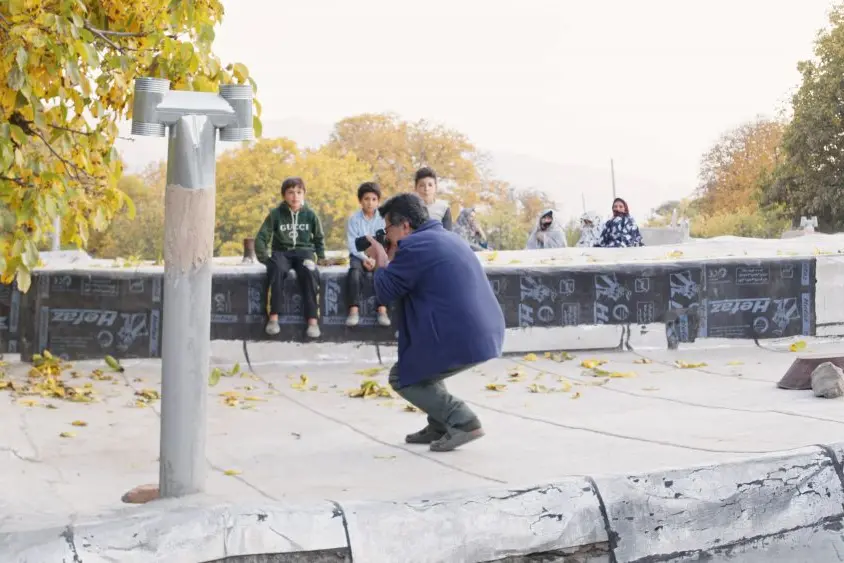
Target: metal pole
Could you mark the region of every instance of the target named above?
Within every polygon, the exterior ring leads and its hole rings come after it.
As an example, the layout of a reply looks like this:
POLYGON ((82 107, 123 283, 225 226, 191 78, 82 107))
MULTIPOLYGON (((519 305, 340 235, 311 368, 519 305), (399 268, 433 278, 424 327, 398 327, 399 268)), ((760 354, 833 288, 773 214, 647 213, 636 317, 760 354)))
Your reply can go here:
POLYGON ((215 215, 215 158, 216 130, 220 129, 220 141, 246 141, 252 139, 252 88, 248 85, 227 85, 221 87, 219 95, 201 92, 171 91, 167 79, 138 78, 135 83, 132 134, 162 137, 169 133, 165 218, 162 341, 162 395, 159 492, 161 497, 173 497, 202 492, 205 486, 207 462, 205 458, 207 385, 210 368, 210 346, 212 267, 215 215))
POLYGON ((160 464, 160 493, 163 498, 202 492, 207 474, 205 455, 207 385, 210 368, 211 292, 215 206, 215 128, 206 115, 182 116, 170 129, 165 206, 163 309, 162 334, 162 382, 160 464))
POLYGON ((616 194, 616 187, 614 169, 614 163, 612 158, 611 160, 611 171, 612 187, 612 191, 613 199, 616 199, 617 195, 616 194))

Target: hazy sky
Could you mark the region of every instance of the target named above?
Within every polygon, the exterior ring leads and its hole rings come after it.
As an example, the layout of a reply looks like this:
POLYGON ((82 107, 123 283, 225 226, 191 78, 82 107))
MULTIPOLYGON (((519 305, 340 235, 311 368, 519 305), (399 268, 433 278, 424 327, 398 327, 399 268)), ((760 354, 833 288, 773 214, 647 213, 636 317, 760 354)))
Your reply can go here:
POLYGON ((612 155, 619 173, 655 179, 684 195, 696 186, 699 157, 724 131, 759 114, 772 115, 785 108, 800 78, 795 63, 811 56, 815 34, 825 23, 831 0, 713 0, 695 3, 659 0, 585 2, 569 0, 433 0, 418 2, 390 0, 311 0, 299 2, 272 0, 224 0, 227 12, 215 45, 222 60, 246 62, 258 83, 265 119, 296 117, 327 123, 361 112, 394 111, 407 118, 429 118, 461 130, 482 148, 526 154, 565 164, 607 166, 612 155))

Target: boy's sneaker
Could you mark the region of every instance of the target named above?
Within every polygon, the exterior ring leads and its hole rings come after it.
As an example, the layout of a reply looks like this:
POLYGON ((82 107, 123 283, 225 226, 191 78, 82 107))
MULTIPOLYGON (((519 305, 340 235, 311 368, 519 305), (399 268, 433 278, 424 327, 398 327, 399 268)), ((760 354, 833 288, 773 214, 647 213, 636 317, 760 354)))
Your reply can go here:
POLYGON ((320 337, 321 333, 319 326, 314 324, 315 325, 308 325, 306 331, 306 335, 310 338, 315 339, 320 337))
POLYGON ((380 326, 385 327, 390 327, 391 323, 390 319, 386 312, 379 312, 377 316, 377 321, 380 326))
POLYGON ((358 312, 352 312, 347 316, 346 323, 346 327, 354 327, 358 325, 360 321, 360 317, 358 312))
POLYGON ((279 320, 269 320, 265 328, 266 333, 271 336, 278 335, 280 331, 280 327, 278 321, 279 320))

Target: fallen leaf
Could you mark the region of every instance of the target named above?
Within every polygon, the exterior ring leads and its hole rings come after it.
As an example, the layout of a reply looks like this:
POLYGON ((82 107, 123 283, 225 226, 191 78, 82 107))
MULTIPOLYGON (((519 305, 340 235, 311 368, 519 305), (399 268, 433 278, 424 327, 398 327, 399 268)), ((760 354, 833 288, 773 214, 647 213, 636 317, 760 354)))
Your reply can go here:
POLYGON ((45 405, 45 408, 52 410, 55 410, 59 408, 55 405, 50 403, 50 404, 45 405))
POLYGON ((636 377, 637 374, 634 372, 613 372, 609 374, 610 379, 611 378, 629 378, 636 377))
POLYGON ((593 369, 599 366, 607 363, 607 360, 593 359, 589 359, 581 361, 581 366, 587 369, 593 369))
POLYGON ((353 373, 367 377, 373 377, 377 375, 386 369, 385 367, 374 367, 368 368, 358 370, 353 373))
POLYGON ((807 346, 806 342, 802 340, 793 343, 789 346, 789 350, 792 352, 798 352, 806 348, 807 346))
POLYGON ((218 368, 213 368, 209 376, 209 386, 213 387, 218 384, 222 375, 222 371, 218 368))
POLYGON ((58 435, 62 438, 72 438, 76 436, 77 435, 73 432, 62 432, 58 435))
POLYGON ((141 400, 136 400, 134 404, 135 407, 140 408, 145 408, 149 406, 145 401, 141 400))
POLYGON ((745 363, 741 361, 730 361, 726 363, 728 364, 727 365, 733 366, 737 366, 742 365, 745 363))
POLYGON ((291 388, 301 391, 305 391, 308 385, 309 380, 307 375, 301 373, 300 377, 299 382, 291 384, 291 388))
POLYGON ((675 366, 681 369, 693 369, 702 367, 706 367, 708 364, 704 362, 699 362, 693 363, 687 362, 680 360, 675 361, 675 366))
POLYGON ((71 423, 72 426, 80 427, 84 427, 88 426, 88 423, 84 421, 80 420, 76 420, 71 423))
POLYGON ((370 398, 375 397, 388 398, 392 398, 393 394, 390 388, 380 385, 376 380, 369 379, 360 383, 360 387, 348 391, 347 396, 354 398, 370 398))
POLYGON ((667 258, 672 259, 676 259, 681 257, 685 254, 682 251, 678 250, 674 250, 666 255, 667 258))
POLYGON ((38 401, 30 399, 20 399, 19 401, 18 399, 18 404, 28 407, 33 407, 39 405, 38 401))
POLYGON ((243 472, 239 470, 230 469, 223 471, 224 475, 229 476, 235 476, 239 475, 243 472))
POLYGON ((527 353, 523 358, 524 361, 528 361, 530 362, 537 361, 537 357, 535 353, 527 353))
POLYGON ((494 383, 490 383, 485 386, 486 391, 487 390, 492 391, 501 391, 505 390, 507 386, 504 384, 494 383))
POLYGON ((419 410, 418 408, 411 404, 408 403, 404 405, 403 410, 406 412, 418 412, 419 410))
POLYGON ((552 353, 550 352, 545 352, 543 356, 544 356, 545 359, 551 359, 552 357, 552 353))
POLYGON ((581 393, 580 392, 576 392, 570 397, 573 401, 574 399, 578 399, 581 397, 581 393))
POLYGON ((549 390, 546 386, 534 383, 528 386, 528 391, 532 393, 547 393, 550 391, 549 390))
POLYGON ((653 362, 653 361, 647 358, 641 358, 633 361, 634 364, 645 364, 645 365, 654 363, 653 362))
POLYGON ((244 401, 261 402, 266 401, 266 399, 256 396, 247 396, 243 399, 244 401))

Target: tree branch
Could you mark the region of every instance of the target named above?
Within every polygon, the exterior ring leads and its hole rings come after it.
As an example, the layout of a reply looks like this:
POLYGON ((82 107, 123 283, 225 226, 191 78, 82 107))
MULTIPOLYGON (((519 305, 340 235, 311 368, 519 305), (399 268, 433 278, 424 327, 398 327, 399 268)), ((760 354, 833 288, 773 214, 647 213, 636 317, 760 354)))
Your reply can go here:
POLYGON ((26 182, 19 178, 14 178, 0 175, 0 181, 6 181, 11 182, 23 187, 36 187, 34 184, 26 182))

